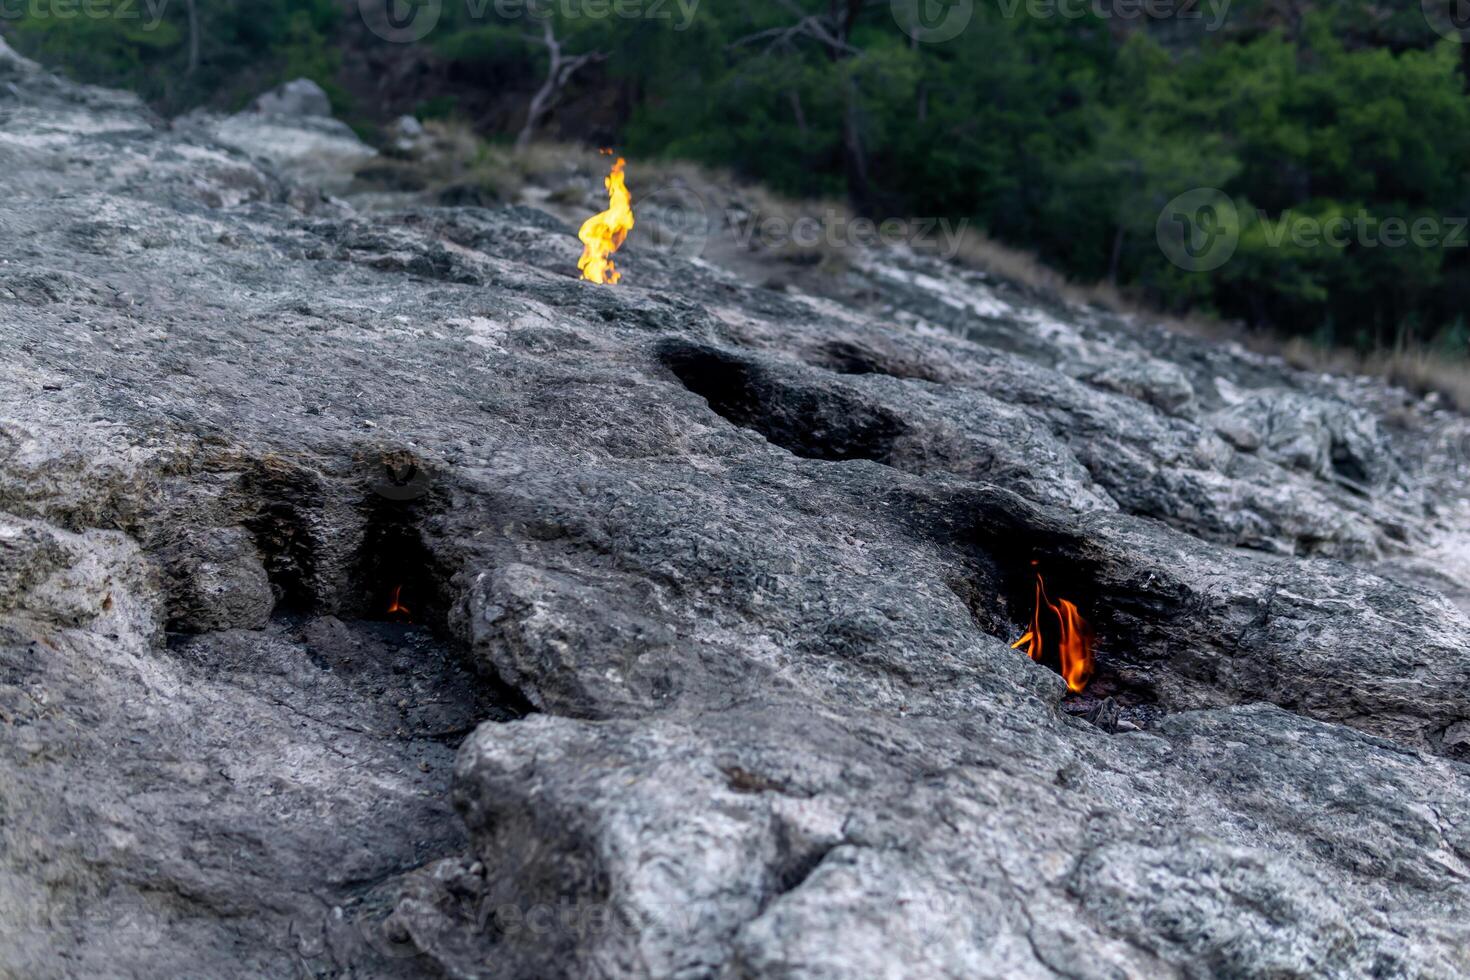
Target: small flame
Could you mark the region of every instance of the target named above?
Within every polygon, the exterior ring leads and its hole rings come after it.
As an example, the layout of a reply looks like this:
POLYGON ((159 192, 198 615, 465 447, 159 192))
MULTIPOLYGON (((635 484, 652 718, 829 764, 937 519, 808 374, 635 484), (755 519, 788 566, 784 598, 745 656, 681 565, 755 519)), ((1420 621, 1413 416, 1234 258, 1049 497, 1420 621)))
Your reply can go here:
MULTIPOLYGON (((622 279, 610 256, 619 249, 634 226, 631 198, 624 179, 626 161, 619 157, 605 182, 610 202, 610 209, 588 219, 580 229, 579 237, 584 246, 584 252, 578 264, 584 279, 601 284, 616 284, 622 279)), ((612 150, 603 150, 604 154, 611 155, 612 150)))
POLYGON ((1012 645, 1012 649, 1022 649, 1034 660, 1042 661, 1044 651, 1055 649, 1060 672, 1072 693, 1082 692, 1094 673, 1093 633, 1090 625, 1080 614, 1076 606, 1067 600, 1057 600, 1054 604, 1047 595, 1042 577, 1038 572, 1037 577, 1035 610, 1029 630, 1012 645), (1055 637, 1054 645, 1043 641, 1055 637), (1043 632, 1043 622, 1049 628, 1043 632), (1051 629, 1054 621, 1055 631, 1051 629))
POLYGON ((394 588, 387 613, 387 615, 400 615, 406 618, 411 618, 411 611, 400 603, 402 587, 401 585, 394 588))

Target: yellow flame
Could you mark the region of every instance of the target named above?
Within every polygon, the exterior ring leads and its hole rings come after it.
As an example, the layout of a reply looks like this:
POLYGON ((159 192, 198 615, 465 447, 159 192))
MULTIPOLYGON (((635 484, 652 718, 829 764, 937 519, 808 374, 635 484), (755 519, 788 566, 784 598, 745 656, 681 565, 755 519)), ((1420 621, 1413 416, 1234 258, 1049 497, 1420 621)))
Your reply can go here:
POLYGON ((1069 690, 1075 693, 1083 691, 1094 672, 1093 634, 1090 626, 1073 603, 1061 598, 1053 603, 1048 596, 1041 576, 1038 572, 1037 578, 1035 610, 1030 627, 1024 635, 1012 645, 1012 649, 1022 649, 1034 660, 1041 661, 1044 651, 1043 628, 1043 610, 1056 620, 1057 631, 1055 637, 1054 648, 1060 671, 1067 683, 1069 690))
POLYGON ((386 613, 389 615, 400 615, 404 617, 411 617, 411 611, 400 603, 402 588, 401 585, 394 588, 390 602, 390 606, 386 613))
POLYGON ((580 229, 579 237, 584 246, 584 252, 578 264, 584 279, 601 284, 614 284, 620 282, 621 276, 610 256, 619 249, 634 226, 631 198, 624 179, 626 161, 619 157, 605 182, 610 202, 609 209, 588 219, 580 229))

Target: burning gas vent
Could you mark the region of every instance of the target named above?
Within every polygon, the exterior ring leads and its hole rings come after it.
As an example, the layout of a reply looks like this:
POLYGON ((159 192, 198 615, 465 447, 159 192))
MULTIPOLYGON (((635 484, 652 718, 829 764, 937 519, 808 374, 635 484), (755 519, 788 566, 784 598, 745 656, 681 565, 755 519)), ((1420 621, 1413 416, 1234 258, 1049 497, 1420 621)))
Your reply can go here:
MULTIPOLYGON (((609 197, 609 209, 588 219, 580 229, 579 237, 585 248, 578 265, 584 279, 601 284, 617 284, 622 277, 610 257, 621 247, 634 226, 631 198, 625 182, 626 161, 619 157, 605 182, 609 197)), ((611 155, 612 150, 602 150, 604 154, 611 155)))
POLYGON ((1036 572, 1035 605, 1029 629, 1011 647, 1022 650, 1034 660, 1052 666, 1066 681, 1070 692, 1079 693, 1085 689, 1095 670, 1094 653, 1094 635, 1091 625, 1081 615, 1076 605, 1068 600, 1049 597, 1042 574, 1036 572))

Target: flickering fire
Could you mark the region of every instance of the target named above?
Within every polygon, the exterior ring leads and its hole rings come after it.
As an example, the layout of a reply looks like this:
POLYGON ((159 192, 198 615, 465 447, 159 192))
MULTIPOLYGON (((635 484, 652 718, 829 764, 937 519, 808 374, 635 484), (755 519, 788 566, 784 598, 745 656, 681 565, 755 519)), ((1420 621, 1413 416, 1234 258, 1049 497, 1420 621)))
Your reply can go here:
POLYGON ((1040 661, 1053 655, 1070 691, 1077 693, 1085 688, 1094 671, 1093 634, 1090 624, 1082 617, 1074 604, 1064 599, 1053 602, 1047 594, 1042 576, 1037 572, 1035 609, 1029 630, 1011 646, 1015 649, 1023 649, 1032 660, 1040 661))
MULTIPOLYGON (((601 284, 614 284, 620 281, 621 273, 616 269, 611 257, 622 245, 635 224, 631 204, 631 198, 624 179, 626 161, 619 157, 605 182, 610 202, 608 210, 589 218, 580 229, 579 237, 585 248, 578 265, 584 279, 601 284)), ((605 154, 611 155, 611 150, 604 150, 605 154)))
POLYGON ((401 585, 394 588, 387 613, 388 616, 397 615, 406 618, 410 618, 411 614, 410 610, 401 604, 401 598, 402 586, 401 585))

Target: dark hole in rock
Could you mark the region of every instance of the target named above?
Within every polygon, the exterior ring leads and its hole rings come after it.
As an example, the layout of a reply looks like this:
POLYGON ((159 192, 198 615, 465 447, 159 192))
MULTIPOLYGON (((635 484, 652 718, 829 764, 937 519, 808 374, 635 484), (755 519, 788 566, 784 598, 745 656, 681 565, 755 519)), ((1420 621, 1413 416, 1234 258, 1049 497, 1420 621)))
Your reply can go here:
POLYGON ((789 852, 783 855, 784 859, 775 868, 774 897, 787 894, 796 890, 810 878, 831 851, 831 847, 820 847, 804 849, 800 847, 793 847, 789 852))
POLYGON ((683 344, 669 344, 660 351, 663 362, 690 391, 706 399, 711 409, 732 423, 756 432, 777 446, 804 458, 832 461, 864 459, 885 463, 891 455, 894 442, 905 433, 907 426, 892 413, 868 403, 854 393, 780 377, 757 364, 728 353, 709 348, 683 344))
POLYGON ((1348 488, 1367 496, 1373 484, 1373 474, 1369 471, 1362 458, 1341 440, 1333 440, 1330 451, 1330 460, 1333 471, 1344 480, 1348 488))
POLYGON ((285 614, 303 613, 315 608, 317 596, 315 591, 316 559, 310 531, 312 511, 320 506, 320 488, 308 472, 266 463, 250 474, 245 482, 247 493, 258 502, 257 510, 245 523, 255 540, 274 594, 276 612, 285 614))
MULTIPOLYGON (((1047 600, 1058 605, 1062 599, 1073 604, 1091 629, 1092 673, 1083 691, 1066 693, 1061 705, 1063 711, 1112 732, 1152 728, 1166 713, 1155 683, 1157 672, 1168 667, 1150 658, 1140 644, 1139 618, 1146 610, 1121 607, 1098 591, 1094 574, 1085 561, 1058 554, 1052 542, 1033 537, 1021 528, 992 534, 960 580, 950 586, 965 601, 976 624, 987 633, 1011 645, 1030 630, 1037 601, 1037 575, 1044 581, 1047 600)), ((1043 632, 1042 665, 1061 675, 1055 617, 1043 612, 1041 618, 1043 632)), ((1016 649, 1015 656, 1028 656, 1026 650, 1016 649)))
POLYGON ((1458 721, 1431 735, 1430 742, 1436 752, 1447 757, 1463 763, 1470 763, 1470 721, 1458 721))
POLYGON ((447 619, 448 603, 446 588, 448 576, 425 546, 416 520, 418 509, 410 504, 385 500, 370 507, 369 518, 355 570, 351 601, 343 604, 344 612, 366 619, 393 623, 426 625, 442 630, 447 619))
POLYGON ((920 364, 905 361, 900 358, 883 354, 849 341, 834 341, 819 348, 812 360, 814 364, 840 374, 855 375, 878 374, 902 379, 938 381, 937 374, 920 364))
POLYGON ((527 699, 487 668, 475 662, 447 624, 453 600, 450 570, 425 543, 424 528, 434 520, 432 495, 406 501, 375 497, 366 504, 367 524, 350 583, 350 596, 338 605, 344 614, 365 622, 368 628, 387 635, 428 638, 445 650, 459 668, 475 676, 480 699, 512 717, 521 717, 537 710, 527 699))
MULTIPOLYGON (((324 744, 346 760, 339 783, 330 777, 276 780, 277 795, 242 794, 249 822, 271 843, 269 858, 230 849, 241 874, 267 888, 296 888, 309 879, 313 895, 354 915, 380 918, 390 910, 401 871, 465 849, 463 821, 444 802, 450 792, 456 749, 480 724, 520 719, 535 709, 481 665, 447 625, 452 589, 443 561, 437 560, 422 530, 436 521, 435 497, 398 501, 371 494, 356 511, 361 522, 326 520, 324 500, 331 492, 315 477, 274 469, 251 478, 258 503, 251 525, 276 591, 284 600, 264 630, 224 630, 168 637, 170 655, 207 675, 211 684, 238 687, 239 698, 220 698, 214 723, 220 730, 260 731, 272 759, 308 758, 324 744), (289 815, 329 811, 341 824, 324 839, 315 825, 289 815), (394 592, 413 616, 389 613, 389 597, 394 592), (347 560, 322 556, 334 544, 351 551, 347 560), (377 794, 363 787, 388 787, 377 794)), ((189 832, 219 836, 236 831, 204 807, 188 813, 189 832)), ((249 746, 228 739, 208 740, 220 744, 220 759, 256 761, 249 746)))
MULTIPOLYGON (((436 518, 436 497, 411 480, 382 485, 359 504, 361 534, 355 553, 325 562, 319 553, 334 542, 317 542, 315 535, 333 534, 341 544, 357 538, 356 529, 327 521, 320 478, 310 472, 271 462, 261 465, 247 485, 259 503, 248 525, 255 537, 277 601, 272 615, 277 625, 304 631, 313 650, 322 643, 347 643, 331 632, 345 630, 364 651, 356 660, 356 671, 371 690, 375 674, 419 670, 401 658, 419 659, 436 680, 424 676, 421 686, 430 702, 445 698, 463 704, 472 677, 476 710, 485 709, 478 720, 516 718, 535 711, 533 705, 491 671, 480 668, 448 625, 453 596, 449 570, 425 543, 424 531, 436 518), (442 686, 454 695, 433 693, 442 686)), ((330 651, 318 665, 330 666, 330 651)))
POLYGON ((1150 667, 1127 664, 1115 655, 1099 649, 1095 674, 1083 693, 1068 694, 1061 704, 1065 713, 1082 718, 1109 732, 1116 732, 1151 728, 1168 713, 1160 703, 1150 667))
POLYGON ((1018 654, 1027 655, 1065 678, 1076 694, 1079 686, 1089 686, 1095 676, 1098 647, 1095 622, 1088 602, 1082 597, 1085 590, 1070 569, 1062 563, 1033 560, 1022 567, 1013 568, 1005 575, 1006 607, 1012 611, 1014 635, 1007 637, 1008 642, 1023 644, 1016 649, 1018 654))

